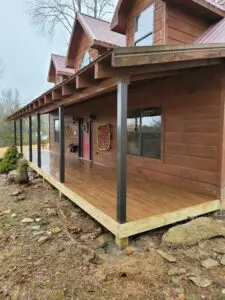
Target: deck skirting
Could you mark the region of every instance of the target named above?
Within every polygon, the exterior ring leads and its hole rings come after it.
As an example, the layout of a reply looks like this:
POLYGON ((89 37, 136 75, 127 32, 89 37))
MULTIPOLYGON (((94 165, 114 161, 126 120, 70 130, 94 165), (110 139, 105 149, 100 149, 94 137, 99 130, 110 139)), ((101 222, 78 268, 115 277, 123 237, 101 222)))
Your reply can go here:
POLYGON ((64 195, 92 217, 115 236, 118 245, 127 245, 126 239, 131 236, 155 229, 162 227, 192 218, 212 212, 220 209, 221 201, 217 199, 178 210, 171 212, 163 214, 157 215, 142 219, 128 222, 124 224, 119 224, 112 218, 91 204, 86 200, 60 182, 54 177, 49 174, 49 173, 38 167, 33 163, 29 162, 29 166, 53 186, 62 194, 64 195))

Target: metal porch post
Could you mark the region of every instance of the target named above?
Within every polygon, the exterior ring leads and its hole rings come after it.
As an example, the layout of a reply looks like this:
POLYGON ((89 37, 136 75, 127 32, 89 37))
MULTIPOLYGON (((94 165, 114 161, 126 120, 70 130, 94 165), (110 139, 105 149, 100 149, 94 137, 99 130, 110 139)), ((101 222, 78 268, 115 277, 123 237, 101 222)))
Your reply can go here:
POLYGON ((16 120, 13 121, 14 133, 14 145, 17 146, 17 131, 16 120))
POLYGON ((22 123, 22 119, 19 120, 20 134, 20 151, 21 155, 23 152, 23 131, 21 130, 23 130, 22 126, 23 128, 22 123))
POLYGON ((40 114, 37 114, 37 164, 40 169, 41 167, 41 121, 40 114))
POLYGON ((60 182, 63 183, 65 182, 65 142, 64 125, 64 106, 60 106, 59 109, 59 115, 60 133, 60 173, 60 182))
POLYGON ((127 218, 126 213, 126 203, 127 181, 126 179, 127 175, 127 109, 128 87, 129 81, 126 77, 126 79, 120 79, 117 84, 117 221, 121 224, 126 223, 127 218))
POLYGON ((31 163, 33 159, 32 146, 32 118, 33 117, 29 116, 29 160, 31 163))

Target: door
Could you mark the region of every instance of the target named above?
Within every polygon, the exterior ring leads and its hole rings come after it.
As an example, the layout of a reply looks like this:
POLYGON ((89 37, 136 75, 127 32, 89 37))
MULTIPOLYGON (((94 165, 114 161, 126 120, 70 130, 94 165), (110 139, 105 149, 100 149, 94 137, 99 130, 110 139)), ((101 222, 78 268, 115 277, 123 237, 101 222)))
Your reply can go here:
POLYGON ((90 132, 89 119, 87 118, 83 118, 82 131, 82 136, 83 152, 83 158, 89 160, 90 160, 90 132))

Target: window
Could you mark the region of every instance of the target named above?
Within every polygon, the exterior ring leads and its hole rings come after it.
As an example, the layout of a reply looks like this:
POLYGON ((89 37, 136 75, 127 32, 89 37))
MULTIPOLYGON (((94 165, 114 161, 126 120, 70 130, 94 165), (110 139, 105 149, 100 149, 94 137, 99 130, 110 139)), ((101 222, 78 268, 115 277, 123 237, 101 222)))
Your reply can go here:
POLYGON ((80 68, 84 68, 85 67, 91 63, 92 59, 88 51, 88 49, 84 54, 82 60, 80 67, 80 68))
POLYGON ((135 19, 135 46, 146 46, 153 45, 153 41, 154 21, 154 13, 155 7, 156 6, 152 5, 145 10, 138 16, 135 19))
POLYGON ((55 138, 55 142, 58 143, 60 142, 60 128, 59 121, 60 120, 56 119, 54 121, 54 130, 55 138))
POLYGON ((155 159, 161 159, 161 118, 162 114, 161 112, 161 108, 152 108, 145 110, 141 111, 132 113, 128 115, 127 125, 128 131, 128 154, 152 158, 155 159))

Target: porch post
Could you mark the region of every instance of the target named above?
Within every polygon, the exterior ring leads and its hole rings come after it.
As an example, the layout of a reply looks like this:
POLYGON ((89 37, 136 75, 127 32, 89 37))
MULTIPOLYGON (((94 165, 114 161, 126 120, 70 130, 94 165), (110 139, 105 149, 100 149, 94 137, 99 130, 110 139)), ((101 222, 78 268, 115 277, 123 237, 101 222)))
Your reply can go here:
POLYGON ((40 169, 41 167, 41 123, 40 114, 37 114, 37 164, 40 169))
POLYGON ((22 126, 23 128, 22 123, 22 119, 19 120, 20 134, 20 151, 21 155, 23 152, 23 131, 21 130, 23 130, 22 126))
POLYGON ((17 146, 17 131, 16 120, 13 121, 14 133, 14 145, 17 146))
POLYGON ((61 105, 59 108, 59 114, 60 132, 60 173, 60 182, 63 183, 65 182, 65 143, 64 126, 64 106, 61 105))
POLYGON ((29 116, 29 160, 31 163, 33 159, 32 150, 32 118, 33 117, 29 116))
POLYGON ((117 84, 117 221, 121 224, 126 223, 127 218, 126 213, 126 202, 127 180, 126 181, 127 173, 127 109, 128 87, 129 81, 127 77, 126 79, 120 79, 117 84))

